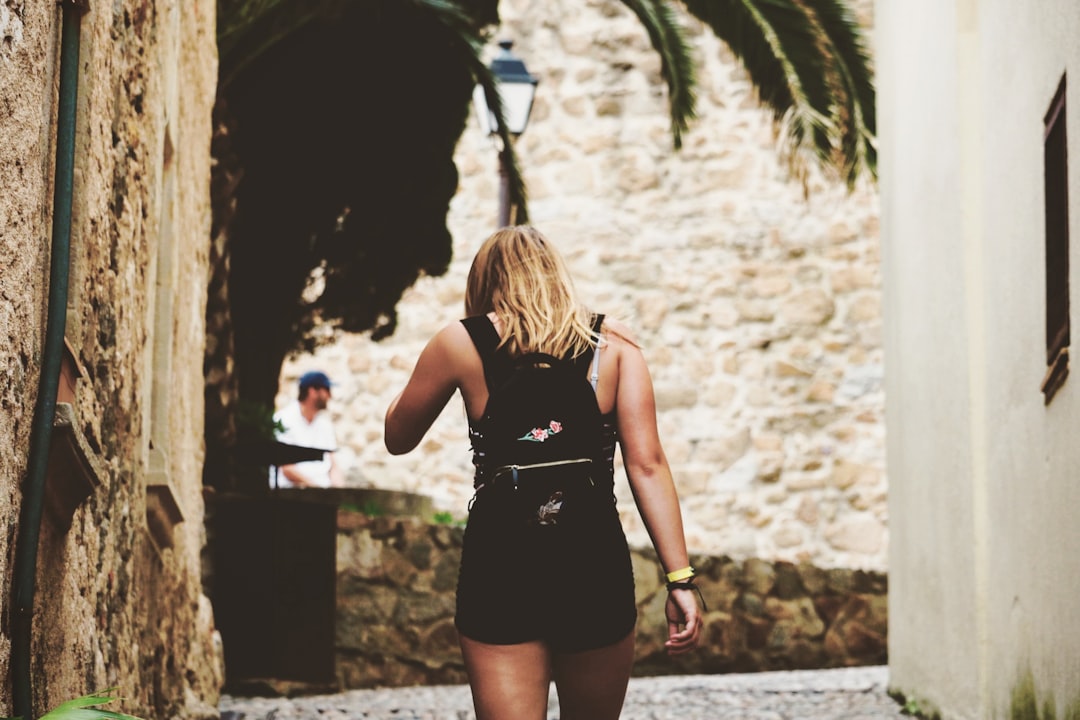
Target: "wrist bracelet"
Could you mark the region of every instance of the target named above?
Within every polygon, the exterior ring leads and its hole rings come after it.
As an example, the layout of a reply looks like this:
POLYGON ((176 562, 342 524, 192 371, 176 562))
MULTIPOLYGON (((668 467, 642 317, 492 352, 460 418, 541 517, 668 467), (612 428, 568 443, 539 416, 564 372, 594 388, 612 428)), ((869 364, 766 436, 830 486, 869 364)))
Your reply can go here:
POLYGON ((695 571, 692 566, 689 566, 670 572, 666 574, 666 581, 669 583, 677 582, 689 579, 695 576, 695 571))
POLYGON ((700 589, 690 578, 689 580, 668 582, 666 586, 668 592, 675 590, 691 590, 696 591, 701 602, 703 611, 707 612, 707 606, 700 589))

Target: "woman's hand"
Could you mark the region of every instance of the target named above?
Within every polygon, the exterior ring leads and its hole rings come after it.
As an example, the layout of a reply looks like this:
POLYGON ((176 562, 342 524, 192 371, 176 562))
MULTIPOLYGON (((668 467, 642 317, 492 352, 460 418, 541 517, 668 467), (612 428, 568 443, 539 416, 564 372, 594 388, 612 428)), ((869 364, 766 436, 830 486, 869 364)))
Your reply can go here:
POLYGON ((665 613, 668 624, 669 637, 665 645, 669 655, 677 655, 687 652, 696 648, 699 642, 702 620, 695 591, 691 589, 674 589, 669 591, 665 607, 665 613))

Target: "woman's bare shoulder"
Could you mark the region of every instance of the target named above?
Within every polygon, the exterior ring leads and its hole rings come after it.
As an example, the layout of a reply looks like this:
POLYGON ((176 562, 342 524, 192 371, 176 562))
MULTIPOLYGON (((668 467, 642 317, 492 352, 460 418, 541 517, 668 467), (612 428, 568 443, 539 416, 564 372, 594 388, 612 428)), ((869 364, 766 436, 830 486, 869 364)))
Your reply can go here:
POLYGON ((615 347, 624 346, 629 346, 635 348, 640 347, 629 326, 617 319, 609 317, 605 317, 601 329, 608 343, 615 347))
POLYGON ((469 332, 461 320, 455 320, 444 325, 431 339, 431 344, 439 346, 445 351, 453 353, 459 352, 463 349, 472 347, 472 343, 469 332))

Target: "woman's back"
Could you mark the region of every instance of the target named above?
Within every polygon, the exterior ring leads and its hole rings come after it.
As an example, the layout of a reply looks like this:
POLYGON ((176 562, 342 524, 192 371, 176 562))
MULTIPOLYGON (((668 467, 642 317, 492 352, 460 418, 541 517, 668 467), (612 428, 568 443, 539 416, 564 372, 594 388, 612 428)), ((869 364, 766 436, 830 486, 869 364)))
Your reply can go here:
MULTIPOLYGON (((481 418, 487 405, 489 393, 485 379, 483 363, 470 337, 463 327, 455 327, 451 332, 451 340, 455 348, 454 356, 460 364, 460 387, 469 419, 475 423, 481 418)), ((609 330, 614 321, 604 320, 599 356, 598 379, 596 390, 597 401, 602 414, 607 415, 614 411, 619 379, 619 358, 627 341, 609 330)), ((494 313, 489 313, 488 318, 500 338, 504 339, 504 325, 494 313)), ((591 371, 591 367, 586 367, 582 373, 588 375, 591 371)))

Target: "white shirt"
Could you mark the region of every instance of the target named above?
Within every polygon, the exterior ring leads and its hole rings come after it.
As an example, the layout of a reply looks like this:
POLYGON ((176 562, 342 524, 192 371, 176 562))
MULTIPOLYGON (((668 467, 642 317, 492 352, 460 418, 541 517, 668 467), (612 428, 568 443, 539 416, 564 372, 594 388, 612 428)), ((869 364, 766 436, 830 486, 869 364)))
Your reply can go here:
MULTIPOLYGON (((298 446, 323 449, 331 452, 337 449, 336 434, 328 412, 324 410, 317 413, 310 423, 303 415, 299 402, 294 401, 273 416, 284 427, 284 431, 277 434, 277 439, 282 442, 298 446)), ((322 459, 297 463, 293 466, 317 487, 330 487, 331 483, 329 474, 331 463, 328 453, 322 459)), ((295 487, 282 473, 271 467, 270 486, 274 487, 276 473, 277 487, 295 487)))

